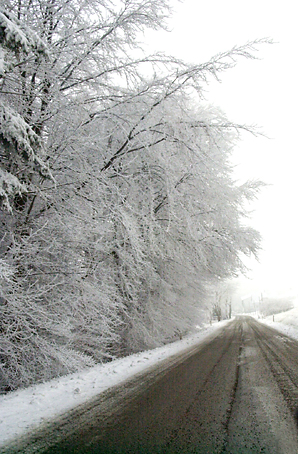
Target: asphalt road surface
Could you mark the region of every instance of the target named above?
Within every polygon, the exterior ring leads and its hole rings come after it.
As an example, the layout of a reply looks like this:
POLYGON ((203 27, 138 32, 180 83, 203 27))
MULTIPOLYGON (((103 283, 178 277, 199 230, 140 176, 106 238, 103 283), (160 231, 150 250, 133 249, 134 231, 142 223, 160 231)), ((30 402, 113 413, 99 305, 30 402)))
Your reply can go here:
POLYGON ((63 416, 54 423, 49 424, 28 439, 24 439, 4 452, 11 453, 83 454, 122 453, 150 454, 159 453, 242 454, 255 453, 278 454, 298 454, 298 431, 295 416, 298 405, 298 343, 249 317, 238 317, 203 343, 139 375, 123 385, 110 389, 88 403, 63 416))

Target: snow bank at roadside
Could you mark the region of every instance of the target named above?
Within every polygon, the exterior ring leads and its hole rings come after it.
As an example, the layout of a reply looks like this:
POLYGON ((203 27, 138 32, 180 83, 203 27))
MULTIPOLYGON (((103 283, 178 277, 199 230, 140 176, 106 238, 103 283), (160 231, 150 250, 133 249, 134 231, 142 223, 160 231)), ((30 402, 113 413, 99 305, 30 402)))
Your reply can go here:
POLYGON ((294 339, 298 340, 298 306, 288 311, 266 317, 263 319, 259 319, 257 320, 276 329, 282 333, 294 339))
POLYGON ((196 333, 188 336, 181 340, 162 347, 136 354, 123 358, 76 373, 61 377, 42 384, 34 385, 28 388, 9 393, 0 397, 0 445, 4 445, 10 441, 30 431, 46 420, 51 419, 87 401, 110 387, 117 385, 131 378, 136 374, 178 353, 182 352, 192 346, 200 343, 219 328, 225 325, 230 321, 223 321, 213 325, 199 329, 196 333))

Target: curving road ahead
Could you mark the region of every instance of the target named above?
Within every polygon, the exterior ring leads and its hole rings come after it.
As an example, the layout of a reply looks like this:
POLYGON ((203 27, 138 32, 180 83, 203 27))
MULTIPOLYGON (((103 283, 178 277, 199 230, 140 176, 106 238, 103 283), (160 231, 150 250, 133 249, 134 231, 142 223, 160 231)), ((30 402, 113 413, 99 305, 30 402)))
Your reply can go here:
POLYGON ((249 317, 239 317, 219 331, 207 341, 181 355, 176 356, 119 387, 112 388, 87 404, 78 408, 45 427, 27 439, 22 440, 9 448, 5 453, 89 454, 155 453, 248 454, 262 453, 271 454, 298 454, 298 431, 295 416, 298 405, 298 342, 291 339, 249 317))

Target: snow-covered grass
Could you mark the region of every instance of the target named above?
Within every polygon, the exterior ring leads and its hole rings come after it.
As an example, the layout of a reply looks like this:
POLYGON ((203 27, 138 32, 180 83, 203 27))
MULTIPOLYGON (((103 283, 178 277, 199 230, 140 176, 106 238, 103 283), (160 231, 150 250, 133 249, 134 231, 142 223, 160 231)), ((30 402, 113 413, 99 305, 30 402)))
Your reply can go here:
POLYGON ((288 311, 272 315, 258 320, 259 321, 273 327, 282 333, 297 340, 298 340, 298 307, 294 307, 294 308, 288 311))
POLYGON ((118 385, 131 378, 136 374, 141 372, 195 345, 202 343, 207 337, 215 335, 217 330, 227 324, 230 321, 223 321, 210 326, 201 328, 194 334, 188 336, 181 340, 162 347, 136 354, 85 370, 79 373, 75 373, 46 382, 0 396, 0 445, 4 445, 16 438, 27 433, 36 428, 43 422, 53 418, 87 401, 93 397, 113 386, 118 385))

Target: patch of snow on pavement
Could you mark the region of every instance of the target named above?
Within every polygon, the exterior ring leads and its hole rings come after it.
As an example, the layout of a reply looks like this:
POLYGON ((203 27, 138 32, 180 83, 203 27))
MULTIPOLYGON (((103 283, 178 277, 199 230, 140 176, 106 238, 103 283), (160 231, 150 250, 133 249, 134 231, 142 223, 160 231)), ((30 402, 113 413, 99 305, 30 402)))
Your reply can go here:
POLYGON ((143 352, 119 359, 59 378, 0 396, 0 445, 5 445, 16 438, 29 432, 46 420, 52 419, 87 401, 102 392, 131 378, 136 374, 178 353, 182 352, 192 346, 200 343, 219 328, 225 326, 230 320, 226 320, 201 329, 196 333, 188 336, 181 340, 156 349, 143 352))

